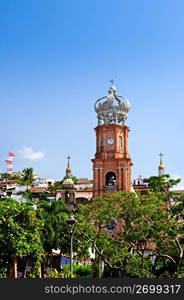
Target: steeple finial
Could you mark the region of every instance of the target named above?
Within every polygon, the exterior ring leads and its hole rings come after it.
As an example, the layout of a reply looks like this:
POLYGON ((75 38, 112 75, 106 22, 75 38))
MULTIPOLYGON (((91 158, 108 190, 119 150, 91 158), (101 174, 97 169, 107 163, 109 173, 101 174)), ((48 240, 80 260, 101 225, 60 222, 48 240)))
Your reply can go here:
POLYGON ((70 167, 70 160, 71 158, 68 154, 67 161, 68 159, 67 163, 66 174, 63 181, 63 187, 69 187, 67 188, 72 187, 72 188, 74 187, 74 183, 72 179, 72 173, 71 175, 72 169, 70 167))
POLYGON ((67 168, 70 168, 70 160, 71 158, 68 154, 67 160, 68 160, 67 164, 67 168))
POLYGON ((66 174, 65 178, 70 178, 71 176, 71 171, 72 171, 70 167, 70 160, 71 158, 68 154, 67 161, 68 159, 67 163, 66 174))
POLYGON ((112 79, 110 81, 111 85, 114 85, 114 81, 116 80, 112 79))
POLYGON ((163 163, 162 159, 164 155, 162 152, 159 154, 160 158, 160 165, 164 164, 163 163))
POLYGON ((164 173, 165 168, 163 164, 163 158, 164 154, 162 152, 159 154, 160 158, 160 163, 158 169, 158 175, 163 175, 164 173))

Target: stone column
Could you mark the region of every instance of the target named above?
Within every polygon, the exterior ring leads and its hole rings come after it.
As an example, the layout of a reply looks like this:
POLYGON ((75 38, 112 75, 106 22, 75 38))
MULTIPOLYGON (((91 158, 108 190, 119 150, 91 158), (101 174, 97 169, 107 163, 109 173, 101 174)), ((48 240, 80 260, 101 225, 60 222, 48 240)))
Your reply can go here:
POLYGON ((98 153, 98 133, 96 132, 98 132, 97 128, 95 129, 96 133, 96 153, 98 153))
MULTIPOLYGON (((120 131, 116 130, 115 131, 115 135, 114 133, 115 141, 115 149, 114 150, 116 154, 119 150, 118 147, 118 132, 120 131)), ((115 156, 116 158, 116 155, 115 156)))
POLYGON ((128 189, 130 192, 131 188, 131 168, 129 165, 128 170, 128 189))
POLYGON ((125 167, 123 167, 121 168, 122 176, 122 182, 123 182, 122 186, 123 190, 126 190, 126 172, 125 167))
POLYGON ((128 131, 129 131, 128 127, 124 126, 124 156, 127 157, 128 155, 128 131))
POLYGON ((98 194, 98 168, 94 167, 93 170, 93 181, 94 179, 93 186, 93 197, 96 197, 98 194))
POLYGON ((103 194, 103 186, 104 188, 103 175, 104 175, 103 172, 103 168, 101 168, 103 167, 99 168, 100 174, 100 185, 99 183, 100 187, 100 196, 104 195, 103 194))
POLYGON ((117 183, 118 187, 118 190, 122 190, 123 186, 122 188, 122 170, 121 169, 123 168, 119 167, 118 168, 118 185, 117 183))

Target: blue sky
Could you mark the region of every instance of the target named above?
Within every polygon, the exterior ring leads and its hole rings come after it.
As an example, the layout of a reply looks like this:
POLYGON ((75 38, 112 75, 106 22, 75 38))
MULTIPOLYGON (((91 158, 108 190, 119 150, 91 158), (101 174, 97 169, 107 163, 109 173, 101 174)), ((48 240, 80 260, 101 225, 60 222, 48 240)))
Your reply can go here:
POLYGON ((159 159, 158 155, 161 151, 165 154, 164 161, 166 171, 174 176, 184 177, 183 139, 184 95, 184 2, 177 0, 173 1, 167 0, 110 0, 76 0, 69 1, 57 0, 9 0, 0 2, 0 122, 1 134, 0 161, 1 172, 6 170, 5 161, 8 150, 15 152, 14 166, 15 170, 21 170, 25 167, 32 167, 42 177, 60 179, 64 176, 67 154, 71 154, 73 173, 78 177, 87 177, 92 178, 92 167, 91 160, 95 152, 95 135, 93 129, 97 123, 93 105, 97 98, 106 95, 110 79, 114 78, 118 93, 130 99, 132 106, 127 123, 131 129, 129 136, 129 151, 134 162, 133 177, 140 175, 147 176, 157 174, 157 168, 159 159))

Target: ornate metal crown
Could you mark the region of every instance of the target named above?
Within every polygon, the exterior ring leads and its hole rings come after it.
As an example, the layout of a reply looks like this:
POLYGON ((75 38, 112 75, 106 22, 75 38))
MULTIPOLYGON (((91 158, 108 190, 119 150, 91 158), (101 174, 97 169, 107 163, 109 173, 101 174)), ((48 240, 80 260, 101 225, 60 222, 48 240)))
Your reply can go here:
POLYGON ((126 120, 131 106, 129 100, 122 96, 117 96, 116 93, 116 88, 113 84, 113 80, 111 80, 112 85, 110 87, 108 91, 108 95, 101 98, 96 101, 94 107, 96 114, 97 112, 98 125, 117 124, 122 124, 124 125, 126 120))

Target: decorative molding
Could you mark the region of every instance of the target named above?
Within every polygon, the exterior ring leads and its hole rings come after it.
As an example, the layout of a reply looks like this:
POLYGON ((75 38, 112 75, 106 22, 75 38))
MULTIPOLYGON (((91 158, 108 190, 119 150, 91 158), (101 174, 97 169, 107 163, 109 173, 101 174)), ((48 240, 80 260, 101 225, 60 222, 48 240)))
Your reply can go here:
POLYGON ((123 170, 127 170, 131 168, 130 166, 125 166, 123 167, 118 167, 118 169, 123 170))

